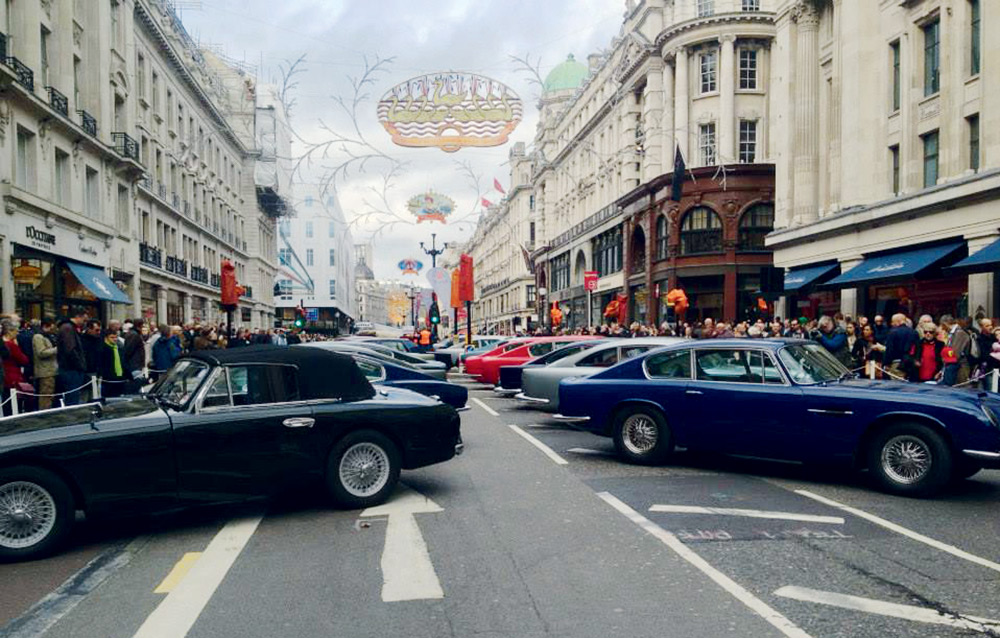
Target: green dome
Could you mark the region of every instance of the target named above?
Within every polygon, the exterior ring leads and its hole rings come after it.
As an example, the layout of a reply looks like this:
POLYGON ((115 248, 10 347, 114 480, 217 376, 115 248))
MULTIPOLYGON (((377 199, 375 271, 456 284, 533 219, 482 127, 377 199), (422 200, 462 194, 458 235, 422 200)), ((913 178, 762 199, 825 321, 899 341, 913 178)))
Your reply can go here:
POLYGON ((548 93, 550 92, 568 90, 574 90, 580 87, 585 81, 589 74, 587 66, 575 60, 574 56, 570 54, 566 61, 555 67, 547 76, 544 83, 544 92, 548 93))

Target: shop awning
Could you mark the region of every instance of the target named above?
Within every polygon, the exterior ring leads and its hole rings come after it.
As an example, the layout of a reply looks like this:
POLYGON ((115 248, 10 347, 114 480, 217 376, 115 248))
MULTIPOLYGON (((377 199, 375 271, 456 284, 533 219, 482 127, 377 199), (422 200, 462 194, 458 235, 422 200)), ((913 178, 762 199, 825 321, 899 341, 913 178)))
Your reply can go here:
POLYGON ((838 263, 833 263, 785 271, 784 280, 784 290, 787 292, 794 292, 810 285, 816 282, 825 276, 831 273, 839 267, 838 263))
POLYGON ((102 269, 72 261, 67 261, 67 265, 73 274, 79 281, 84 286, 99 299, 115 303, 131 303, 131 299, 110 279, 102 269))
POLYGON ((998 240, 946 269, 946 272, 953 273, 979 273, 1000 270, 1000 240, 998 240))
POLYGON ((926 270, 935 266, 965 247, 965 242, 955 242, 920 249, 867 257, 861 264, 831 280, 826 285, 832 287, 844 287, 886 280, 893 280, 915 276, 926 270))

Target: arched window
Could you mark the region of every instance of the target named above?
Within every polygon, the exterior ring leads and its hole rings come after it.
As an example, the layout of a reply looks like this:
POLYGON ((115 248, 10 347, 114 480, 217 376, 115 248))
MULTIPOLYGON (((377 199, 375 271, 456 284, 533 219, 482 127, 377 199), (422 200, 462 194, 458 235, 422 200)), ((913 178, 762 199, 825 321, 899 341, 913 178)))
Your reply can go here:
POLYGON ((769 203, 760 203, 752 206, 746 210, 740 220, 738 243, 740 251, 766 251, 765 238, 774 229, 774 205, 769 203))
POLYGON ((706 207, 697 207, 690 210, 684 218, 680 231, 680 255, 691 255, 722 252, 723 229, 721 221, 714 211, 706 207))
POLYGON ((641 227, 636 227, 633 233, 630 253, 631 265, 631 273, 645 272, 646 262, 646 241, 645 234, 641 227))
POLYGON ((665 215, 660 215, 657 220, 656 225, 656 260, 666 259, 668 255, 668 223, 665 215))

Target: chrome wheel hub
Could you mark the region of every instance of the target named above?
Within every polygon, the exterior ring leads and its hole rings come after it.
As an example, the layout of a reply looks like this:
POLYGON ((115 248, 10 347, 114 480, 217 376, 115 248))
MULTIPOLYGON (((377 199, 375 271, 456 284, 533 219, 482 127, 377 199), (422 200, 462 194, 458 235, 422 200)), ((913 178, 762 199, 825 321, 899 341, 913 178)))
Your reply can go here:
POLYGON ((377 493, 386 485, 390 474, 390 462, 387 454, 380 446, 369 442, 364 442, 353 445, 345 452, 339 465, 339 476, 341 483, 347 492, 356 497, 367 497, 377 493))
POLYGON ((658 427, 654 420, 645 414, 636 414, 627 418, 623 426, 623 444, 629 452, 638 455, 646 454, 656 446, 658 439, 658 427))
POLYGON ((56 507, 54 499, 48 491, 34 483, 22 481, 8 483, 0 486, 0 547, 11 549, 21 549, 30 547, 39 543, 49 535, 55 525, 56 519, 56 507))
POLYGON ((900 435, 889 440, 882 449, 881 458, 882 469, 886 475, 894 481, 901 484, 913 484, 924 478, 931 469, 933 461, 930 449, 922 439, 911 435, 900 435))

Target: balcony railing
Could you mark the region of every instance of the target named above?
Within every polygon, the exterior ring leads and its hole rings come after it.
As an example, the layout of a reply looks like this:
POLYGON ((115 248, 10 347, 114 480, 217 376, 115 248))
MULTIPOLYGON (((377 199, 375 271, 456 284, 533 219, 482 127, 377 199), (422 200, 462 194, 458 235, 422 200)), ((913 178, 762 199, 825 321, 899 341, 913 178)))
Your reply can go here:
POLYGON ((206 268, 195 266, 190 267, 190 278, 194 281, 199 283, 208 284, 209 278, 208 270, 206 268))
POLYGON ((68 98, 52 86, 48 86, 46 87, 49 97, 49 102, 53 109, 55 110, 65 117, 68 117, 68 98))
POLYGON ((183 204, 183 212, 185 216, 190 216, 190 212, 191 208, 190 203, 189 201, 184 201, 183 204))
POLYGON ((217 288, 220 287, 221 280, 221 276, 215 272, 210 275, 210 285, 217 288))
POLYGON ((166 200, 167 194, 166 186, 163 182, 159 182, 157 192, 160 199, 166 200))
POLYGON ((90 136, 96 137, 98 133, 98 126, 96 118, 84 110, 79 110, 77 111, 81 118, 81 126, 90 136))
POLYGON ((180 198, 177 192, 171 193, 171 198, 172 206, 176 209, 180 209, 180 198))
POLYGON ((6 34, 0 33, 0 59, 7 59, 7 42, 8 38, 7 38, 6 34))
POLYGON ((152 191, 152 179, 148 174, 144 174, 139 181, 139 185, 143 188, 148 191, 152 191))
POLYGON ((140 262, 157 267, 162 267, 162 251, 143 242, 144 243, 140 243, 140 262))
POLYGON ((7 64, 14 72, 17 77, 17 82, 29 91, 34 91, 34 75, 32 70, 15 57, 11 56, 6 58, 7 64))
POLYGON ((186 261, 177 257, 167 256, 165 262, 165 271, 186 277, 188 269, 186 261))
POLYGON ((122 132, 112 132, 112 141, 116 152, 120 155, 138 162, 139 160, 139 146, 137 142, 126 133, 122 132))

